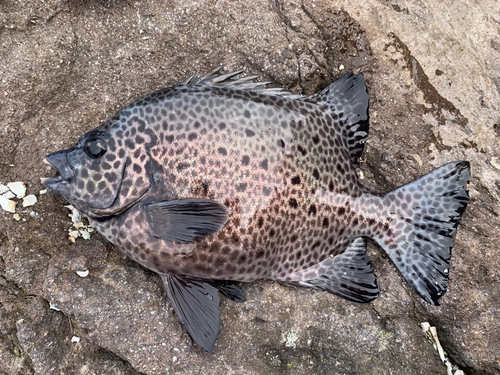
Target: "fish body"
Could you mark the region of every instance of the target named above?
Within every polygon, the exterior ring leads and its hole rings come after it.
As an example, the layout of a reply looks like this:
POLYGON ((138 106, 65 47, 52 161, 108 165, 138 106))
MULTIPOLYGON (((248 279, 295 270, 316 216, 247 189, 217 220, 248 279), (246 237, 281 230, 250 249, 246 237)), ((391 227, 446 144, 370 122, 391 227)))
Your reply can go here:
POLYGON ((322 289, 356 302, 369 302, 378 296, 379 289, 376 278, 366 256, 366 237, 374 240, 386 251, 410 285, 429 303, 436 304, 447 288, 449 261, 457 226, 468 202, 469 164, 464 161, 449 163, 406 185, 386 194, 377 194, 363 187, 358 176, 358 162, 368 135, 368 96, 363 76, 348 73, 314 96, 301 97, 266 87, 250 78, 237 79, 238 72, 220 76, 216 70, 201 77, 194 75, 182 83, 150 94, 127 105, 105 124, 81 136, 73 147, 47 156, 47 160, 58 169, 60 176, 43 182, 47 188, 87 215, 92 224, 111 242, 137 262, 161 275, 173 305, 194 340, 208 352, 213 349, 220 325, 218 291, 235 300, 245 300, 240 288, 216 280, 251 281, 263 279, 322 289))

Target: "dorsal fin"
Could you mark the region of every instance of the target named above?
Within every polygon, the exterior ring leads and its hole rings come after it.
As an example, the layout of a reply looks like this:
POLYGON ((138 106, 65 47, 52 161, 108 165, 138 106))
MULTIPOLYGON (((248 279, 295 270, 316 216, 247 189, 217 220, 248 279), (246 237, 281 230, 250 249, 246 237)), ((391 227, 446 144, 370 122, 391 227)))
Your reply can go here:
POLYGON ((334 120, 337 121, 343 130, 344 137, 353 164, 357 167, 368 135, 369 125, 369 96, 367 92, 365 80, 362 75, 349 72, 320 92, 311 96, 303 98, 302 101, 313 102, 325 106, 329 109, 334 120))
POLYGON ((198 71, 180 83, 183 85, 193 85, 197 84, 219 86, 231 87, 243 90, 250 90, 262 94, 280 96, 290 98, 299 98, 302 96, 285 91, 281 88, 266 88, 266 86, 272 82, 256 82, 255 80, 260 77, 256 75, 253 76, 239 77, 245 70, 241 70, 232 72, 225 74, 218 74, 223 67, 221 66, 201 75, 200 76, 198 71))

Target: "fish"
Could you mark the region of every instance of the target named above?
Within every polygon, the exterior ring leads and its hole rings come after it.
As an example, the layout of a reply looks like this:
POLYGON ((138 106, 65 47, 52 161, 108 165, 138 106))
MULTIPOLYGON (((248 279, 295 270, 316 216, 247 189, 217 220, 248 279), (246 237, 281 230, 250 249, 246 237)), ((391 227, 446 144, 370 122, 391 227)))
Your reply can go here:
POLYGON ((363 75, 348 72, 316 94, 303 96, 268 86, 269 82, 258 82, 256 76, 242 77, 243 70, 224 74, 217 68, 202 75, 196 73, 182 81, 131 102, 102 125, 82 135, 71 148, 52 153, 45 158, 59 172, 57 177, 42 180, 42 184, 56 196, 64 199, 89 218, 90 223, 118 249, 135 261, 160 275, 173 308, 195 343, 207 352, 213 352, 220 329, 220 294, 240 303, 246 299, 239 283, 265 279, 291 286, 308 287, 326 291, 353 302, 367 303, 378 297, 380 291, 374 271, 366 255, 368 238, 384 250, 409 285, 429 304, 436 305, 447 289, 451 251, 458 225, 469 201, 470 165, 468 161, 450 162, 401 187, 386 193, 373 192, 362 185, 359 174, 360 162, 369 131, 369 96, 363 75))

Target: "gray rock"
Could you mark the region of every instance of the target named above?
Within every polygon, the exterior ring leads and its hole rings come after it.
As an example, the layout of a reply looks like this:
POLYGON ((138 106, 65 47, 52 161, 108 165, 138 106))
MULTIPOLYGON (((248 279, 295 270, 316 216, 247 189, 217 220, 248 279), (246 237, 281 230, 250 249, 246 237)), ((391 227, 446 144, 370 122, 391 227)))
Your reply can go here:
POLYGON ((0 211, 0 374, 279 374, 446 374, 445 367, 417 324, 427 320, 437 327, 441 342, 452 361, 470 375, 500 373, 500 257, 499 248, 500 152, 500 82, 499 3, 494 1, 343 1, 211 1, 201 2, 48 0, 43 2, 0 2, 0 109, 1 113, 0 184, 22 180, 39 201, 32 207, 16 206, 21 221, 15 221, 11 213, 0 211), (245 69, 296 93, 312 94, 341 75, 340 67, 365 74, 371 97, 371 130, 362 166, 365 185, 383 192, 410 181, 448 161, 465 158, 472 163, 471 200, 458 231, 451 267, 449 289, 440 307, 429 306, 409 289, 385 255, 374 244, 368 249, 382 290, 380 297, 369 305, 353 304, 321 291, 288 288, 268 281, 242 285, 248 300, 243 304, 223 300, 222 330, 213 354, 204 353, 194 344, 175 316, 158 276, 121 256, 97 234, 88 241, 79 238, 74 245, 68 241, 69 211, 50 194, 40 194, 39 178, 53 176, 55 171, 41 162, 46 154, 71 145, 78 136, 103 122, 128 101, 186 77, 196 70, 205 71, 223 64, 230 70, 245 69), (75 271, 89 270, 88 277, 80 277, 75 271))

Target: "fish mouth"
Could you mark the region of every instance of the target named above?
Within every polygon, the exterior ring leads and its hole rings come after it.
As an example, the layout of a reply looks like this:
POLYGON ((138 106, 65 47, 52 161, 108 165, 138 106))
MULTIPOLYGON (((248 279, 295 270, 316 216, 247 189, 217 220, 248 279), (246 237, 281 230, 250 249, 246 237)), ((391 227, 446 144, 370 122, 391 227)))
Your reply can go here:
POLYGON ((53 178, 40 178, 40 183, 51 190, 53 189, 54 185, 61 184, 66 184, 70 182, 70 179, 66 180, 64 179, 60 176, 53 178))
POLYGON ((41 183, 51 191, 54 193, 60 192, 60 190, 64 188, 64 186, 70 183, 71 179, 74 175, 74 171, 73 167, 69 163, 67 157, 67 151, 65 150, 63 151, 59 151, 49 155, 44 159, 44 163, 51 165, 58 171, 59 175, 53 178, 41 178, 41 183))

